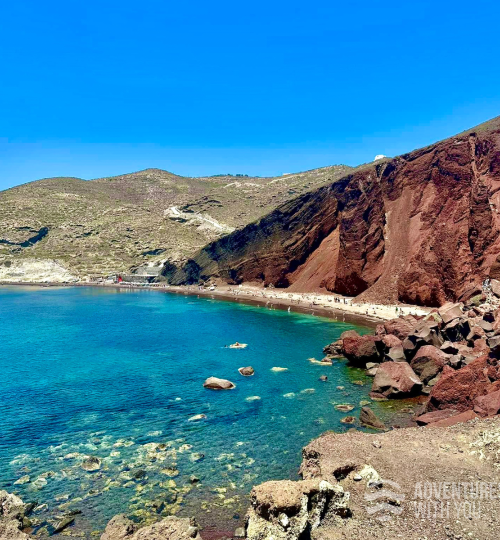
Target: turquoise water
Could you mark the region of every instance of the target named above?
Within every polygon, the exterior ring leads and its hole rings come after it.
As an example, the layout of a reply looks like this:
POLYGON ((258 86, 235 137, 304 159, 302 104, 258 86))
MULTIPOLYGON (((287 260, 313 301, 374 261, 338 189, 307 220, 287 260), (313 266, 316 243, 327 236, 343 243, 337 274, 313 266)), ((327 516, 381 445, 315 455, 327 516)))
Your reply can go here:
POLYGON ((241 521, 248 503, 247 495, 253 485, 271 479, 296 478, 303 446, 326 430, 344 431, 351 426, 339 422, 347 414, 335 410, 334 404, 350 403, 356 406, 351 415, 359 415, 359 401, 365 399, 370 387, 352 383, 365 375, 339 361, 330 367, 311 363, 309 357, 322 358, 322 347, 354 325, 320 318, 234 303, 148 291, 89 288, 32 288, 4 287, 0 289, 0 464, 0 488, 15 492, 25 500, 46 504, 33 520, 38 526, 69 509, 81 510, 75 525, 87 533, 102 529, 113 515, 123 512, 146 521, 159 514, 195 515, 202 526, 232 531, 241 521), (203 389, 203 381, 211 375, 231 379, 236 385, 235 390, 218 392, 203 389), (99 471, 87 472, 80 467, 85 456, 96 456, 102 461, 99 471), (251 364, 257 373, 252 377, 242 377, 236 369, 251 364), (249 344, 247 349, 235 350, 223 347, 236 341, 249 344), (207 418, 197 422, 187 420, 194 415, 205 414, 207 418), (14 485, 14 481, 29 475, 28 483, 14 485), (289 368, 283 372, 272 372, 273 367, 289 368), (193 474, 200 480, 195 485, 189 480, 193 474), (327 382, 318 381, 322 374, 329 376, 327 382))

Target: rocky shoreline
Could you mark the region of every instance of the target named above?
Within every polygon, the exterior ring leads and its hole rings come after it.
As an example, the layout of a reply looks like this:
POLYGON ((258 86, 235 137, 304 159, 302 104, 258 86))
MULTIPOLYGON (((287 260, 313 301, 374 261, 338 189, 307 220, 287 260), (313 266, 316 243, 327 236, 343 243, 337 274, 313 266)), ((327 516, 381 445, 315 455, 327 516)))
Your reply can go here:
POLYGON ((370 397, 375 400, 395 399, 423 395, 428 397, 415 420, 420 425, 435 424, 443 426, 478 417, 494 416, 500 413, 500 282, 493 280, 491 293, 476 296, 468 303, 447 304, 423 317, 405 315, 377 326, 375 335, 360 336, 356 331, 344 332, 339 340, 324 348, 327 358, 345 357, 351 365, 364 368, 374 378, 370 397))

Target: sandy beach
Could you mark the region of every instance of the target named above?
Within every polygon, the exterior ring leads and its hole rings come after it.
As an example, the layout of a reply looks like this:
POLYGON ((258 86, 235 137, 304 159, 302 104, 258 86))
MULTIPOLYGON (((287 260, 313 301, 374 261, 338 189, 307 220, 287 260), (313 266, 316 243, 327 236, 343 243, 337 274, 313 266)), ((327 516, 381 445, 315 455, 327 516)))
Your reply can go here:
POLYGON ((318 293, 314 292, 304 293, 290 292, 285 289, 265 288, 248 285, 220 285, 214 288, 205 288, 194 285, 188 286, 173 286, 165 284, 158 284, 146 285, 127 283, 118 284, 78 282, 70 284, 52 283, 9 283, 5 282, 0 285, 65 287, 72 286, 108 287, 122 289, 138 289, 197 296, 236 302, 240 302, 263 306, 269 309, 278 309, 326 317, 344 322, 363 323, 373 327, 382 320, 388 320, 403 315, 425 315, 430 312, 431 308, 403 304, 393 305, 386 305, 356 302, 354 299, 331 293, 318 293))

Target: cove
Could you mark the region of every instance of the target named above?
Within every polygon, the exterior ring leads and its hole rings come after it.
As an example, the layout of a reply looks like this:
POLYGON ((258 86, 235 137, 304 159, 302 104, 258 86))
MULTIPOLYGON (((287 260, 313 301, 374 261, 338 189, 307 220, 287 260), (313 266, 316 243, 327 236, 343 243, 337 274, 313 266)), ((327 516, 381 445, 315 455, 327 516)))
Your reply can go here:
POLYGON ((38 528, 46 527, 46 520, 68 508, 81 511, 75 524, 89 539, 93 531, 102 531, 111 517, 122 512, 142 522, 164 515, 195 516, 203 528, 231 532, 243 519, 252 486, 271 479, 296 479, 303 445, 327 430, 344 431, 352 427, 340 422, 346 414, 335 409, 336 404, 349 403, 355 406, 351 414, 356 417, 372 383, 361 370, 354 370, 340 360, 331 366, 313 364, 308 358, 322 359, 322 348, 350 328, 364 334, 370 329, 324 318, 223 301, 148 291, 83 287, 66 288, 0 287, 0 322, 2 345, 0 352, 0 488, 19 494, 25 502, 35 501, 44 505, 35 516, 38 528), (220 392, 203 389, 203 382, 209 375, 228 379, 236 384, 236 389, 220 392), (99 458, 100 468, 90 472, 80 467, 87 456, 99 458), (242 366, 253 366, 256 375, 244 378, 237 371, 242 366), (224 347, 236 341, 249 344, 246 349, 237 350, 224 347), (207 417, 199 421, 188 421, 200 413, 207 417), (274 372, 272 367, 284 367, 288 371, 274 372), (328 375, 328 382, 319 381, 320 375, 328 375))

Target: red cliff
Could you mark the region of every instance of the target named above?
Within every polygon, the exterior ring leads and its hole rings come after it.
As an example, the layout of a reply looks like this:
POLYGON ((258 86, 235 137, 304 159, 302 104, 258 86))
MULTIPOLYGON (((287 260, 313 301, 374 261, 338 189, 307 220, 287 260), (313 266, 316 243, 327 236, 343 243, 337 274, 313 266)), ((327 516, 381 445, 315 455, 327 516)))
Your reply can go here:
POLYGON ((164 273, 172 283, 197 283, 201 278, 218 277, 230 283, 261 282, 296 291, 326 290, 381 303, 400 301, 431 306, 440 305, 448 300, 464 300, 477 293, 485 276, 500 278, 500 116, 493 120, 457 136, 398 157, 364 166, 332 184, 303 195, 279 207, 264 218, 204 247, 182 268, 165 268, 164 273))

